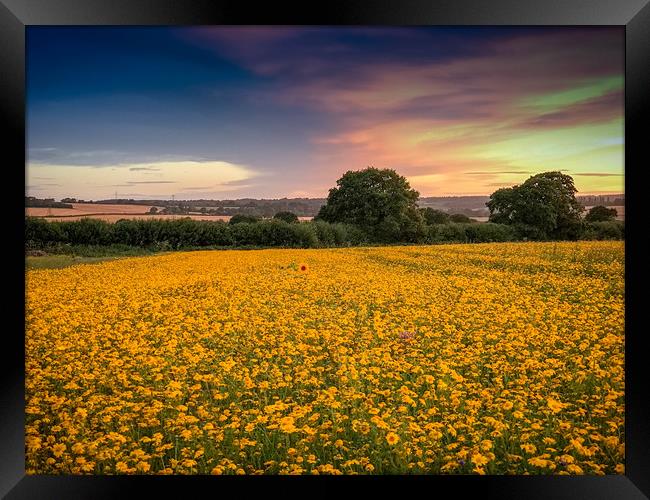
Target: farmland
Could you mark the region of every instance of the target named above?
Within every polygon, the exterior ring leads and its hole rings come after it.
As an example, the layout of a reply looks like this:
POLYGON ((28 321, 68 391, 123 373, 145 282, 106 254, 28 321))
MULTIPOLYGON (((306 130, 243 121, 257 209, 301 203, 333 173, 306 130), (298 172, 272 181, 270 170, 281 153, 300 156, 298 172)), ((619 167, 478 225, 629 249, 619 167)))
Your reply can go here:
MULTIPOLYGON (((194 220, 217 221, 229 221, 232 216, 228 215, 177 214, 150 214, 149 210, 156 205, 88 203, 70 203, 74 208, 61 208, 27 207, 25 211, 25 216, 36 217, 41 217, 49 221, 75 221, 85 219, 97 219, 112 223, 122 219, 139 220, 174 220, 184 218, 190 218, 194 220)), ((312 220, 312 217, 298 217, 302 221, 312 220)), ((156 206, 160 210, 162 207, 156 206)))
POLYGON ((232 216, 217 216, 199 215, 191 214, 187 215, 165 214, 151 214, 129 213, 122 214, 112 213, 107 213, 103 214, 78 215, 56 216, 47 216, 45 220, 52 221, 76 221, 84 219, 98 219, 106 222, 113 223, 123 219, 134 220, 176 220, 184 218, 190 218, 194 220, 219 221, 223 221, 227 222, 232 216))
POLYGON ((105 215, 118 214, 122 215, 145 214, 150 210, 151 206, 142 205, 110 204, 71 203, 73 208, 56 208, 34 207, 27 207, 25 210, 26 215, 38 217, 78 217, 96 215, 105 215))
POLYGON ((489 243, 485 244, 325 249, 287 249, 184 252, 116 260, 59 269, 28 269, 26 279, 26 471, 31 474, 400 474, 607 474, 624 473, 624 242, 489 243))

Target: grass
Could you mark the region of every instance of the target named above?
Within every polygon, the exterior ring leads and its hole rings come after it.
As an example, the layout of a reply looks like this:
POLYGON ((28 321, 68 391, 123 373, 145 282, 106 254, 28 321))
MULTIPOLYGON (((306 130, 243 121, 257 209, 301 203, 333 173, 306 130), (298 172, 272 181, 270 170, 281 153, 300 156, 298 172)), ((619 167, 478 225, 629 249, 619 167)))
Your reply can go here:
POLYGON ((115 244, 117 245, 54 245, 45 249, 45 255, 26 255, 25 265, 26 269, 59 269, 81 264, 92 264, 115 259, 127 257, 168 253, 165 251, 157 251, 140 247, 115 244))
POLYGON ((61 245, 48 248, 45 255, 26 255, 25 265, 27 270, 34 269, 59 269, 81 264, 92 264, 127 257, 168 253, 165 251, 157 251, 126 245, 109 245, 105 246, 97 245, 61 245))
POLYGON ((88 257, 60 254, 62 255, 29 256, 26 257, 25 267, 29 270, 38 269, 59 269, 81 264, 92 264, 115 259, 120 258, 119 256, 103 257, 88 257))

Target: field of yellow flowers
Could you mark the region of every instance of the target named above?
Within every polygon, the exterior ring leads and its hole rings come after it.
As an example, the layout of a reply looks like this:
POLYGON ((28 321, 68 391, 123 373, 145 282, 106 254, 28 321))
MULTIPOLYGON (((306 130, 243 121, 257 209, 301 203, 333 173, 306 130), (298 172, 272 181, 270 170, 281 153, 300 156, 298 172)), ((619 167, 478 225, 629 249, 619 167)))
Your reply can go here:
POLYGON ((300 250, 202 251, 133 258, 55 270, 29 270, 26 276, 26 469, 29 474, 439 474, 608 474, 624 472, 624 247, 622 242, 566 242, 562 243, 516 243, 300 250))

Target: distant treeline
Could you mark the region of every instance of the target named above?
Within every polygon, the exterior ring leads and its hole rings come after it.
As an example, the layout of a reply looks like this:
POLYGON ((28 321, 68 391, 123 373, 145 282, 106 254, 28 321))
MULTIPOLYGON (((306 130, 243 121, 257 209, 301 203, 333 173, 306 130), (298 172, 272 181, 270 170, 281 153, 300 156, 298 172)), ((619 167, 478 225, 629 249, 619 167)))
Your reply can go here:
MULTIPOLYGON (((124 219, 114 223, 93 219, 49 222, 40 218, 27 217, 25 227, 26 250, 61 251, 70 246, 79 245, 105 246, 118 245, 145 248, 155 251, 184 249, 202 247, 273 247, 312 248, 380 244, 384 242, 374 240, 355 225, 317 221, 298 224, 275 220, 268 220, 252 223, 229 224, 221 221, 199 221, 188 218, 172 220, 134 220, 124 219)), ((512 226, 490 223, 451 223, 428 225, 410 240, 400 243, 470 243, 516 241, 521 239, 512 226)), ((617 221, 585 223, 581 239, 622 239, 624 235, 624 223, 617 221)))
POLYGON ((211 215, 221 215, 230 216, 238 214, 251 215, 270 218, 278 212, 289 211, 299 216, 314 217, 327 200, 318 198, 314 199, 305 198, 287 199, 251 199, 247 198, 232 200, 207 200, 203 199, 193 200, 146 200, 120 199, 100 200, 93 203, 102 204, 120 204, 153 205, 163 208, 157 213, 178 214, 199 213, 211 215))
MULTIPOLYGON (((240 214, 270 218, 276 213, 282 211, 289 211, 300 217, 315 217, 323 205, 327 203, 327 198, 259 199, 208 200, 204 199, 192 200, 149 200, 127 199, 112 199, 93 201, 77 200, 73 198, 67 198, 61 201, 102 204, 154 205, 162 208, 156 213, 167 214, 185 214, 196 213, 229 216, 240 214)), ((450 214, 460 214, 472 217, 489 216, 485 204, 490 197, 484 196, 463 196, 461 197, 426 197, 418 199, 418 206, 435 208, 450 214)))
MULTIPOLYGON (((34 197, 26 197, 26 207, 72 208, 71 203, 120 204, 154 206, 161 207, 156 213, 169 214, 184 214, 197 213, 213 215, 231 216, 241 214, 270 218, 276 213, 282 211, 289 211, 300 217, 313 217, 317 215, 321 207, 326 204, 326 198, 312 198, 254 199, 250 198, 227 200, 159 200, 113 199, 90 201, 66 197, 57 203, 52 199, 40 200, 34 197)), ((419 207, 430 207, 451 214, 460 214, 472 217, 486 217, 490 214, 486 207, 489 196, 449 196, 445 197, 421 197, 416 201, 419 207)), ((624 195, 583 195, 575 197, 582 206, 602 205, 607 206, 622 206, 626 203, 624 195)))
POLYGON ((25 207, 50 208, 65 208, 72 209, 73 207, 71 204, 62 202, 56 202, 53 198, 41 199, 35 197, 27 196, 25 198, 25 207))
POLYGON ((580 195, 575 198, 584 206, 595 206, 599 205, 604 206, 625 206, 625 199, 624 195, 580 195))

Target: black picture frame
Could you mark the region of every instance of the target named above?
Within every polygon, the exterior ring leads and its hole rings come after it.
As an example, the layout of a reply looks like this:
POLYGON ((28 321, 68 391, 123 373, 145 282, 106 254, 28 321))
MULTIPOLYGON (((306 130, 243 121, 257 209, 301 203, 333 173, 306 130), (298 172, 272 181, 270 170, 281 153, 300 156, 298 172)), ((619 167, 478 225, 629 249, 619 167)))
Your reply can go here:
POLYGON ((643 342, 646 335, 642 314, 642 299, 638 293, 644 283, 647 256, 640 226, 641 179, 643 150, 648 141, 643 131, 650 102, 650 0, 443 0, 333 0, 298 5, 222 0, 0 0, 0 102, 5 129, 3 173, 10 176, 10 198, 4 211, 14 219, 5 230, 5 251, 18 262, 24 255, 24 211, 18 185, 25 180, 18 166, 25 163, 25 27, 31 25, 257 25, 262 24, 307 25, 608 25, 625 26, 626 37, 625 102, 625 163, 626 215, 626 376, 626 473, 620 476, 417 476, 316 478, 212 477, 26 476, 24 464, 24 269, 18 266, 7 284, 3 306, 12 320, 4 330, 1 370, 2 386, 0 405, 0 495, 10 498, 111 498, 129 496, 136 488, 153 497, 161 493, 187 495, 188 489, 199 484, 215 495, 225 494, 225 485, 236 488, 237 496, 246 496, 250 487, 262 488, 262 494, 291 492, 294 487, 322 493, 332 488, 376 488, 390 494, 423 494, 439 495, 442 488, 455 497, 473 496, 522 499, 638 499, 650 497, 650 413, 646 391, 650 384, 643 342))

